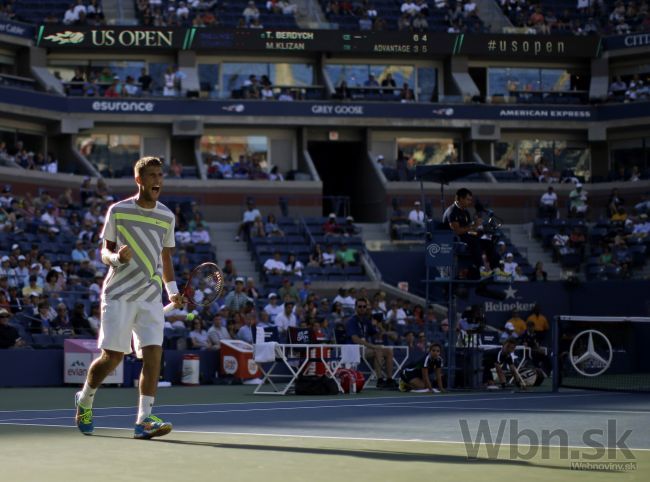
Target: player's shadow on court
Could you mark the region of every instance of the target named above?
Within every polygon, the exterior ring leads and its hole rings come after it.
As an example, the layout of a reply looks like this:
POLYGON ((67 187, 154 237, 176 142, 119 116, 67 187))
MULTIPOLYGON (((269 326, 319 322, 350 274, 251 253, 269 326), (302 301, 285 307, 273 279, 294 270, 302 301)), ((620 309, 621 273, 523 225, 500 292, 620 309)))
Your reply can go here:
POLYGON ((512 465, 522 467, 540 467, 564 470, 570 470, 570 464, 566 467, 545 464, 540 461, 533 463, 523 460, 496 459, 484 458, 473 459, 463 455, 451 455, 431 453, 427 454, 421 454, 405 452, 344 449, 340 448, 321 448, 299 447, 268 445, 244 444, 213 442, 187 441, 168 439, 156 439, 154 443, 161 443, 210 447, 225 449, 237 449, 276 452, 286 452, 290 453, 328 456, 344 456, 364 458, 372 460, 403 462, 439 463, 462 464, 472 463, 490 465, 512 465))

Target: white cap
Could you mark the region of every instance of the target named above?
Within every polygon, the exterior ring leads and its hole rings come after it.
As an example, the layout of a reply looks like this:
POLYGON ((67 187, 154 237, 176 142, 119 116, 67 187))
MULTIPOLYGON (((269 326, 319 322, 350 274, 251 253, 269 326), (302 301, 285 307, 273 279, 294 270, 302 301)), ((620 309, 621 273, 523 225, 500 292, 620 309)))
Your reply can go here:
POLYGON ((9 257, 5 255, 6 256, 3 256, 0 260, 1 262, 5 262, 9 261, 10 258, 9 257))
POLYGON ((512 257, 513 257, 513 254, 509 252, 510 253, 507 253, 505 257, 507 258, 512 257))
POLYGON ((385 157, 381 154, 380 153, 377 157, 377 160, 383 160, 384 158, 385 157))
POLYGON ((514 331, 514 326, 512 322, 507 322, 505 325, 505 329, 508 330, 514 331))
POLYGON ((272 292, 270 294, 269 292, 268 299, 274 298, 276 298, 279 296, 276 293, 272 292))
POLYGON ((18 249, 19 249, 19 245, 16 243, 14 243, 11 248, 12 251, 18 249))
POLYGON ((17 259, 19 260, 17 261, 26 260, 26 257, 23 255, 19 255, 17 259))
POLYGON ((583 183, 577 182, 575 186, 577 187, 575 188, 580 188, 584 185, 581 184, 583 183))

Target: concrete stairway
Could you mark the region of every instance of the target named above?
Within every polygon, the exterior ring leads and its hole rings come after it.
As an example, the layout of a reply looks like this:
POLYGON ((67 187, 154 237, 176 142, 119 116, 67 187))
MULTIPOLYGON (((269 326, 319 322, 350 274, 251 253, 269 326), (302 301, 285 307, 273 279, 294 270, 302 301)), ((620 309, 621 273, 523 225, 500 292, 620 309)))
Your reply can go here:
POLYGON ((217 256, 219 266, 223 267, 227 259, 231 259, 239 276, 253 277, 255 281, 256 286, 260 287, 260 279, 252 259, 251 254, 247 249, 247 244, 243 241, 238 242, 234 240, 239 224, 238 222, 222 222, 218 223, 209 223, 212 239, 212 244, 216 246, 217 256))
POLYGON ((382 245, 386 243, 390 243, 390 239, 388 231, 387 223, 354 223, 362 228, 361 236, 368 250, 374 251, 382 249, 382 245))
POLYGON ((558 263, 554 263, 550 251, 545 251, 540 242, 532 237, 532 223, 508 225, 502 227, 509 230, 509 236, 511 241, 527 258, 532 267, 539 261, 542 261, 549 280, 558 280, 562 279, 563 268, 558 263))

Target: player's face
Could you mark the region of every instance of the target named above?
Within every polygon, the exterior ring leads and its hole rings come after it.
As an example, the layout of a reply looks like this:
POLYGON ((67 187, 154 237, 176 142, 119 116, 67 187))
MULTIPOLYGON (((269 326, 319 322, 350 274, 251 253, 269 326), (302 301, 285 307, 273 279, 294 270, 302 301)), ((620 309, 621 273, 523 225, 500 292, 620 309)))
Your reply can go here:
POLYGON ((473 202, 473 197, 474 196, 470 195, 465 196, 467 197, 461 198, 459 203, 461 207, 466 209, 472 206, 473 202))
POLYGON ((433 346, 432 348, 431 346, 430 352, 433 357, 439 357, 440 355, 440 348, 437 346, 433 346))
POLYGON ((516 347, 516 345, 509 343, 508 343, 504 345, 504 351, 509 354, 514 352, 516 347))
POLYGON ((140 196, 146 201, 154 202, 158 200, 163 184, 163 172, 161 167, 155 166, 148 166, 141 170, 140 176, 136 177, 136 182, 139 186, 140 192, 140 196))

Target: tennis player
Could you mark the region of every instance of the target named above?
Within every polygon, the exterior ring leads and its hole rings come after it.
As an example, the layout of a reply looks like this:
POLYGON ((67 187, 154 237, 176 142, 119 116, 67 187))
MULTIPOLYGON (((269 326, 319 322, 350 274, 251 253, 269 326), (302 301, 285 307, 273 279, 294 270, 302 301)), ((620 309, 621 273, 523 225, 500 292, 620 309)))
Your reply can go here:
POLYGON ((170 300, 179 305, 184 301, 175 281, 172 260, 172 250, 175 245, 174 234, 175 217, 172 211, 158 201, 163 183, 163 163, 157 157, 143 157, 135 163, 134 171, 138 194, 110 206, 102 232, 103 246, 101 254, 103 263, 110 267, 104 282, 101 299, 101 324, 98 340, 101 356, 92 363, 83 388, 75 397, 77 427, 85 436, 93 433, 92 407, 95 393, 107 375, 117 368, 125 353, 131 353, 133 337, 137 355, 144 360, 139 383, 140 396, 134 438, 145 439, 164 435, 172 431, 172 425, 151 414, 160 370, 164 325, 162 294, 163 281, 170 300))

